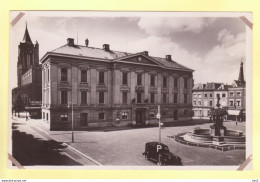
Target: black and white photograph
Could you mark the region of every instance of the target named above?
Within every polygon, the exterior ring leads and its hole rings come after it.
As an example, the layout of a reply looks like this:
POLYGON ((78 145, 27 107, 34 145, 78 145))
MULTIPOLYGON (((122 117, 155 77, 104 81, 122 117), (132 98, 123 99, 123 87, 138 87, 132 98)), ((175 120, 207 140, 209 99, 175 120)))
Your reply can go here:
POLYGON ((10 11, 9 94, 9 152, 13 159, 8 168, 43 169, 168 169, 192 170, 205 169, 235 170, 244 163, 252 151, 252 32, 251 28, 252 14, 245 12, 120 12, 98 11, 10 11))

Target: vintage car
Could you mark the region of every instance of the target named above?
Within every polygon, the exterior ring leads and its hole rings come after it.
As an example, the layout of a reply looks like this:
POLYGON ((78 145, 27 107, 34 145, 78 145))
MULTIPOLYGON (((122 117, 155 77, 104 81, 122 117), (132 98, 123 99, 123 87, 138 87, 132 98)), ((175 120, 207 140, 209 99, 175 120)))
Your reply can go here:
POLYGON ((155 162, 159 165, 182 165, 181 158, 177 156, 170 152, 168 146, 162 143, 156 142, 147 142, 145 146, 145 151, 143 154, 147 160, 151 160, 155 162))

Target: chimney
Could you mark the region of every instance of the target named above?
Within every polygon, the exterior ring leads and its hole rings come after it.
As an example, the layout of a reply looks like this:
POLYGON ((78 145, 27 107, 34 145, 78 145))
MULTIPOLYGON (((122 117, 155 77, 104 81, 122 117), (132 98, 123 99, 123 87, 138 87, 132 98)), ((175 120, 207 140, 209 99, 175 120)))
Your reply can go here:
POLYGON ((172 60, 171 55, 166 55, 166 60, 171 61, 172 60))
POLYGON ((67 40, 67 44, 70 46, 74 46, 74 39, 72 38, 68 38, 67 40))
POLYGON ((148 56, 148 51, 144 51, 144 53, 143 51, 144 55, 148 56))
POLYGON ((85 43, 86 47, 88 47, 89 41, 88 39, 85 39, 85 43))
POLYGON ((110 51, 109 44, 103 44, 103 49, 106 51, 110 51))

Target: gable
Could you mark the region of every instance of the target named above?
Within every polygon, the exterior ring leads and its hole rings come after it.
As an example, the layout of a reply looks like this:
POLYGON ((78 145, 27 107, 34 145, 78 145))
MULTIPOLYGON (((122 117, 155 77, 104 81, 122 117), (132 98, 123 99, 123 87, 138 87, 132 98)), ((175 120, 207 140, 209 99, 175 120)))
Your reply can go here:
POLYGON ((124 57, 116 61, 125 62, 129 62, 143 64, 158 65, 160 64, 156 62, 156 61, 149 57, 142 55, 133 55, 135 56, 130 56, 124 57))

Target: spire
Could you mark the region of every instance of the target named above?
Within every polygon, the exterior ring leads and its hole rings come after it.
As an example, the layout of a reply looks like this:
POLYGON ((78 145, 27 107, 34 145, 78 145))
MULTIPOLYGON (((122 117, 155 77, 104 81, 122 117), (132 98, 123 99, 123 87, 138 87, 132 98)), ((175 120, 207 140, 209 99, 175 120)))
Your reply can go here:
POLYGON ((26 21, 26 26, 25 33, 23 38, 23 42, 28 43, 32 43, 29 33, 27 27, 27 23, 26 21))
POLYGON ((241 60, 240 69, 238 81, 240 81, 241 84, 244 84, 245 82, 244 78, 243 65, 243 60, 241 60))

